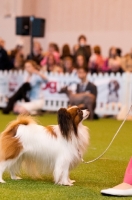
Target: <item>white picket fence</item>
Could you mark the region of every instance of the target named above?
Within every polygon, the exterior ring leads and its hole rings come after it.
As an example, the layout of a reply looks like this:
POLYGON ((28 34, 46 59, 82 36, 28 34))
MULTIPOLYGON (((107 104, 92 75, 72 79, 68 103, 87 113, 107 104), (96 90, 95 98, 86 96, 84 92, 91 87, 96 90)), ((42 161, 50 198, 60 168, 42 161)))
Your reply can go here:
MULTIPOLYGON (((132 104, 132 74, 128 73, 125 73, 122 75, 118 73, 116 74, 106 74, 108 73, 103 74, 99 73, 101 74, 92 74, 94 75, 89 74, 88 77, 89 81, 93 82, 97 87, 98 89, 98 93, 97 104, 95 112, 100 115, 117 115, 121 109, 124 105, 128 107, 132 104), (119 97, 118 102, 107 102, 108 90, 108 85, 111 80, 115 80, 119 83, 120 87, 118 93, 119 93, 119 97)), ((67 107, 69 99, 68 98, 65 94, 59 94, 55 91, 53 91, 55 86, 57 91, 59 91, 62 87, 66 85, 75 84, 79 82, 79 80, 76 75, 62 74, 54 74, 50 73, 52 74, 47 74, 48 78, 51 83, 51 87, 46 89, 42 89, 43 95, 44 93, 45 104, 43 108, 43 110, 52 111, 56 111, 61 107, 67 107)), ((20 86, 24 81, 25 73, 26 72, 18 71, 8 71, 10 72, 4 71, 5 72, 0 71, 0 107, 5 107, 6 105, 6 97, 8 97, 12 95, 20 86)))

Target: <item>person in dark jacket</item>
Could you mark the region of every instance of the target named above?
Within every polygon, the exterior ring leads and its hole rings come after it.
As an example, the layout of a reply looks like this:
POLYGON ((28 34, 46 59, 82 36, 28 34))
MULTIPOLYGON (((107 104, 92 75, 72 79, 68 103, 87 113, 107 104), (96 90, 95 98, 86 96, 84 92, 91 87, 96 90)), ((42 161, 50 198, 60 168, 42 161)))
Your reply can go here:
POLYGON ((89 60, 89 59, 91 55, 91 49, 90 45, 87 45, 87 40, 85 36, 84 35, 80 35, 78 39, 78 45, 75 45, 74 48, 74 53, 75 59, 76 61, 76 57, 79 55, 83 55, 85 58, 88 64, 89 60))
POLYGON ((78 68, 77 73, 80 80, 80 83, 71 85, 67 87, 62 88, 60 92, 61 93, 66 93, 69 98, 69 102, 70 106, 76 105, 82 109, 88 109, 90 112, 90 119, 94 119, 94 111, 96 106, 97 92, 97 88, 93 83, 89 81, 87 77, 88 73, 88 69, 83 67, 79 67, 81 68, 78 68))
POLYGON ((11 66, 11 63, 10 63, 8 55, 2 44, 2 40, 0 38, 0 70, 8 70, 12 68, 14 66, 11 66))
POLYGON ((42 48, 40 43, 37 41, 36 40, 33 44, 33 51, 31 56, 30 53, 27 57, 27 60, 31 60, 35 61, 39 66, 43 58, 42 52, 42 48))

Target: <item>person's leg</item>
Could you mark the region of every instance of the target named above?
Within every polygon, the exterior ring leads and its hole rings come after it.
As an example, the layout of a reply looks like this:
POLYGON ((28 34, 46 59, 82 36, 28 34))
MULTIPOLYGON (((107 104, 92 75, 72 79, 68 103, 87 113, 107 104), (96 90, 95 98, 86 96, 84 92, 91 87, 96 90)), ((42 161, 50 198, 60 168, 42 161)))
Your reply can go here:
POLYGON ((17 114, 29 114, 29 112, 22 106, 18 104, 16 104, 13 109, 13 112, 17 114))
POLYGON ((17 103, 14 107, 13 111, 16 113, 21 114, 29 114, 34 115, 38 113, 38 111, 42 110, 44 105, 44 99, 40 99, 36 100, 28 102, 23 102, 17 103))
POLYGON ((124 196, 132 196, 132 158, 131 158, 126 169, 126 170, 123 181, 122 183, 117 185, 112 188, 104 190, 101 191, 102 194, 109 195, 124 196))
POLYGON ((23 99, 27 101, 27 99, 26 95, 29 90, 30 92, 31 87, 29 83, 24 83, 15 93, 11 98, 10 97, 6 107, 4 108, 3 109, 3 113, 5 114, 9 114, 9 112, 13 110, 14 104, 17 102, 15 101, 22 100, 23 99))
POLYGON ((132 185, 132 158, 131 158, 126 169, 126 172, 125 173, 123 182, 128 184, 132 185))
POLYGON ((82 94, 78 93, 79 94, 71 94, 69 97, 69 102, 71 106, 75 105, 79 106, 78 105, 82 104, 84 98, 83 98, 82 94))
POLYGON ((132 188, 132 158, 131 158, 126 169, 123 181, 124 182, 114 187, 116 189, 128 189, 132 188))
POLYGON ((28 111, 31 115, 35 115, 40 113, 39 112, 43 109, 44 105, 44 99, 40 99, 36 100, 32 100, 34 101, 28 103, 28 106, 24 106, 28 111))

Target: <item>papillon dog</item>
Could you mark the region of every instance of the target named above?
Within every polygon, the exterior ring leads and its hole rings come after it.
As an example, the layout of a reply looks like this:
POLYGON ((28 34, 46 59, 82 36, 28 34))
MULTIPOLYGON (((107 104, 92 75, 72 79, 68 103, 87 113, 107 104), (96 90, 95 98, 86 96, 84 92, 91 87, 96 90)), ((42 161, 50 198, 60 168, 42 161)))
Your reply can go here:
POLYGON ((6 169, 10 171, 11 178, 16 180, 21 178, 16 176, 16 175, 23 165, 22 163, 25 163, 26 168, 24 168, 28 170, 28 173, 32 173, 32 175, 36 175, 36 172, 39 172, 39 176, 45 173, 53 173, 54 180, 56 184, 62 185, 66 185, 71 186, 76 181, 69 179, 69 171, 73 168, 80 162, 83 155, 87 147, 89 142, 89 138, 88 131, 87 127, 82 124, 82 121, 86 119, 89 115, 89 110, 81 110, 77 106, 73 106, 67 109, 61 107, 58 111, 58 125, 50 125, 45 127, 39 124, 30 116, 18 116, 18 118, 10 123, 5 130, 1 133, 0 138, 0 182, 3 183, 5 182, 2 177, 3 173, 6 169))

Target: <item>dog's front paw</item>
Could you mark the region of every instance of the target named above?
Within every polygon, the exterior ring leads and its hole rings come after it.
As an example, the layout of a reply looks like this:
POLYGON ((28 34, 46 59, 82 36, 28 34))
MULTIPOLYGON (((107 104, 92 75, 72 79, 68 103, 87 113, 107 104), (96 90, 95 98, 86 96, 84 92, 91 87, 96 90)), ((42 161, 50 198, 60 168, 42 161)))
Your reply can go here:
POLYGON ((21 180, 22 178, 18 176, 12 176, 11 179, 14 180, 21 180))
POLYGON ((18 176, 17 175, 15 180, 22 180, 22 178, 18 176))
POLYGON ((68 181, 64 182, 58 182, 59 185, 68 186, 73 186, 73 183, 69 182, 71 181, 68 181))
POLYGON ((77 181, 69 179, 69 182, 73 184, 74 183, 77 181))

